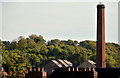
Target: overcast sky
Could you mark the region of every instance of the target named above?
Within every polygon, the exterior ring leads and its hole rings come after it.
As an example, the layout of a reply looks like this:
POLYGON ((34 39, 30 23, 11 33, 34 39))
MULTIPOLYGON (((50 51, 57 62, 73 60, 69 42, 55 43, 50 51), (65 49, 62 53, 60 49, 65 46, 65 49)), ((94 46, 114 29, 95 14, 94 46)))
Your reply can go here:
MULTIPOLYGON (((1 34, 0 37, 2 36, 2 41, 3 40, 9 40, 11 41, 16 39, 20 36, 22 36, 26 37, 29 35, 34 34, 41 35, 45 38, 43 39, 49 40, 57 38, 57 39, 64 40, 71 39, 80 41, 87 40, 92 40, 96 41, 96 36, 97 22, 97 10, 96 5, 99 3, 95 2, 61 2, 53 2, 48 3, 36 2, 12 2, 8 2, 6 3, 2 3, 2 6, 1 5, 0 8, 2 7, 2 14, 1 13, 2 19, 1 18, 0 20, 2 20, 2 35, 1 34)), ((116 2, 106 2, 105 4, 106 24, 106 42, 113 42, 118 43, 118 3, 116 2)))

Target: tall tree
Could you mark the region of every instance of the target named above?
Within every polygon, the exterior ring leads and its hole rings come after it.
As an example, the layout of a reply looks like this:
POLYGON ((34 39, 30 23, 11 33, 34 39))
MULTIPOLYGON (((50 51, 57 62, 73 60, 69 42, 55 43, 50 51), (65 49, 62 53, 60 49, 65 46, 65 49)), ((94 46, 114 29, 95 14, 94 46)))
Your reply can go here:
POLYGON ((23 50, 27 48, 27 40, 25 38, 21 37, 20 38, 19 42, 18 40, 19 49, 23 50))

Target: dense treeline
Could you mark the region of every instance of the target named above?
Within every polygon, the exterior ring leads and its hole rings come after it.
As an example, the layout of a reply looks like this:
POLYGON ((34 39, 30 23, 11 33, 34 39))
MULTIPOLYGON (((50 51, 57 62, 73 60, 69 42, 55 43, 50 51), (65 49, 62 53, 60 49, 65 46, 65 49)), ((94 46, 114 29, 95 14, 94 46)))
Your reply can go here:
MULTIPOLYGON (((18 41, 11 41, 13 42, 5 41, 0 41, 1 44, 0 49, 2 53, 2 65, 7 72, 10 76, 17 76, 24 75, 21 73, 26 73, 26 69, 32 66, 37 66, 37 67, 41 66, 41 63, 46 60, 59 59, 65 59, 71 61, 75 66, 81 63, 85 60, 91 60, 96 61, 96 42, 94 41, 90 41, 88 40, 80 42, 71 40, 60 40, 56 39, 46 42, 42 36, 40 34, 39 36, 35 35, 31 35, 27 38, 23 38, 25 37, 20 36, 18 41)), ((107 67, 120 67, 120 45, 113 43, 106 43, 106 55, 107 67)))

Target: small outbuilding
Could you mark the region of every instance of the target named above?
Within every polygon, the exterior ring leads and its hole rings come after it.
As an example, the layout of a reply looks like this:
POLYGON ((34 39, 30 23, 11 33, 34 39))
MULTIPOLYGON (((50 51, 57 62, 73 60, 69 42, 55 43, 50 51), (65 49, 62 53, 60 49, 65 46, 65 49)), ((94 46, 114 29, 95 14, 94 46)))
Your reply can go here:
POLYGON ((96 68, 96 63, 91 60, 85 60, 84 62, 79 65, 78 64, 78 68, 96 68))
POLYGON ((73 65, 70 61, 58 59, 59 60, 53 60, 46 62, 48 63, 44 65, 45 70, 48 74, 48 76, 52 74, 52 73, 56 68, 67 67, 72 67, 73 65))

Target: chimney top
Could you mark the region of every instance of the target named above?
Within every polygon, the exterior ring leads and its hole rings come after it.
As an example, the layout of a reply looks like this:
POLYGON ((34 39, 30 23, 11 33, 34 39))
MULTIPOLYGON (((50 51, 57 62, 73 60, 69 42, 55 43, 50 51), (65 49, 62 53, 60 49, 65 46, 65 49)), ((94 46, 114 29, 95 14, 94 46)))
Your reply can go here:
POLYGON ((100 2, 97 6, 97 8, 105 8, 105 5, 100 2))

